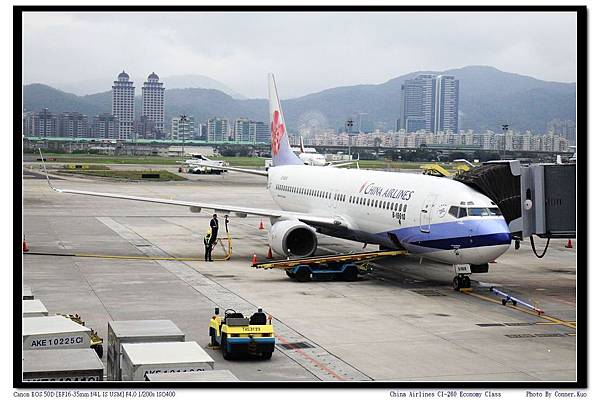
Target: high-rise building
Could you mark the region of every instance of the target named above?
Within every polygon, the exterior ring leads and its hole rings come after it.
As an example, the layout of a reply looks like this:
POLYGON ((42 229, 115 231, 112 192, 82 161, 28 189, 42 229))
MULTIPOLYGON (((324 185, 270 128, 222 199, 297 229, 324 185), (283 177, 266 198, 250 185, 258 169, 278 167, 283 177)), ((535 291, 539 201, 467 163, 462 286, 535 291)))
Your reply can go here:
POLYGON ((110 139, 118 139, 119 120, 113 115, 109 113, 103 113, 94 117, 92 121, 91 136, 95 138, 110 139))
POLYGON ((54 113, 50 112, 47 108, 45 108, 39 112, 26 112, 23 116, 23 135, 37 137, 54 137, 58 136, 58 116, 54 113))
POLYGON ((416 132, 422 130, 436 133, 441 131, 454 133, 458 133, 458 97, 459 81, 452 76, 427 74, 421 74, 416 77, 405 81, 402 87, 402 93, 400 109, 400 116, 395 130, 399 131, 403 129, 407 132, 416 132))
POLYGON ((119 74, 117 79, 112 87, 112 115, 118 119, 118 139, 130 139, 132 136, 134 117, 134 89, 133 82, 129 80, 129 75, 124 71, 119 74))
POLYGON ((207 137, 208 141, 213 142, 229 141, 230 124, 228 119, 224 118, 218 118, 210 118, 207 122, 207 137))
POLYGON ((458 133, 459 81, 453 76, 440 75, 436 79, 436 90, 435 119, 434 132, 447 132, 455 134, 458 133))
POLYGON ((74 112, 70 113, 67 112, 59 114, 58 119, 58 136, 63 137, 78 138, 82 138, 89 137, 90 132, 89 131, 88 119, 87 116, 80 113, 74 112))
POLYGON ((235 120, 234 131, 234 140, 237 142, 253 142, 254 138, 251 137, 251 125, 254 121, 251 121, 246 118, 239 118, 235 120))
POLYGON ((163 83, 159 82, 159 76, 152 72, 142 86, 142 96, 141 115, 154 123, 158 133, 162 134, 164 131, 164 94, 165 88, 163 87, 163 83))
POLYGON ((434 75, 422 74, 413 79, 406 80, 401 87, 402 95, 400 109, 400 117, 397 126, 397 130, 403 129, 407 132, 415 132, 424 129, 432 132, 434 124, 434 115, 432 112, 435 106, 434 102, 435 96, 434 92, 435 86, 433 83, 435 79, 434 75))
POLYGON ((269 127, 266 123, 260 121, 256 121, 250 124, 250 136, 254 141, 256 143, 271 143, 271 133, 269 127))
POLYGON ((180 117, 176 117, 172 118, 171 123, 171 132, 169 138, 173 141, 192 140, 195 136, 196 126, 196 122, 194 116, 187 116, 184 118, 180 117))
POLYGON ((568 139, 568 141, 575 145, 576 142, 576 125, 574 121, 570 120, 564 120, 554 119, 548 123, 547 131, 568 139))

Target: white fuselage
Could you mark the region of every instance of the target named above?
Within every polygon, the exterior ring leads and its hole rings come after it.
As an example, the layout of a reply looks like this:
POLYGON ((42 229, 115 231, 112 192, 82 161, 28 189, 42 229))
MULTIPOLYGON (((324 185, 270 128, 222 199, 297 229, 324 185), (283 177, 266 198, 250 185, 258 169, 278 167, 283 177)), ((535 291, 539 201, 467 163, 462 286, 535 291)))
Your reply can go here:
POLYGON ((316 166, 323 166, 327 165, 326 157, 322 154, 316 153, 299 153, 298 156, 302 161, 305 165, 316 166))
POLYGON ((276 203, 284 210, 311 214, 317 216, 333 216, 345 223, 343 228, 328 227, 318 228, 319 232, 332 236, 368 243, 379 244, 388 248, 404 248, 426 258, 451 264, 484 264, 497 258, 507 250, 511 240, 508 228, 496 205, 487 197, 467 186, 454 180, 417 174, 334 168, 299 165, 289 165, 269 168, 268 189, 276 203))

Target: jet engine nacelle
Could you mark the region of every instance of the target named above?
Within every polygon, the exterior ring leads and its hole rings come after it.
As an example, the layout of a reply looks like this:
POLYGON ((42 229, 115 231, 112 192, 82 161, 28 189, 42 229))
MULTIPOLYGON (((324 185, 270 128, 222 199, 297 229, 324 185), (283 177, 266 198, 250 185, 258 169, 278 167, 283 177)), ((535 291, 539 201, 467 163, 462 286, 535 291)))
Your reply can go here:
POLYGON ((284 220, 276 222, 272 225, 268 234, 268 240, 272 250, 277 253, 284 256, 293 256, 304 257, 313 255, 317 247, 317 238, 314 230, 308 225, 297 220, 284 220))

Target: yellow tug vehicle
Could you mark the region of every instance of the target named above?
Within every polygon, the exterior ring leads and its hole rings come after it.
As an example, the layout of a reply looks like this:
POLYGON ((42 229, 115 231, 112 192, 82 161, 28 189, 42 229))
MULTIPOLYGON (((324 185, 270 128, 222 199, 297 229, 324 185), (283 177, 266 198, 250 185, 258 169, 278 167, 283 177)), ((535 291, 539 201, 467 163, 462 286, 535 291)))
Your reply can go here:
POLYGON ((211 319, 209 325, 209 334, 211 346, 220 346, 224 359, 228 360, 232 359, 234 355, 249 355, 265 360, 270 359, 275 347, 275 335, 271 321, 271 317, 266 315, 261 308, 249 318, 248 318, 232 309, 226 309, 223 319, 219 314, 219 308, 215 308, 215 314, 211 319))

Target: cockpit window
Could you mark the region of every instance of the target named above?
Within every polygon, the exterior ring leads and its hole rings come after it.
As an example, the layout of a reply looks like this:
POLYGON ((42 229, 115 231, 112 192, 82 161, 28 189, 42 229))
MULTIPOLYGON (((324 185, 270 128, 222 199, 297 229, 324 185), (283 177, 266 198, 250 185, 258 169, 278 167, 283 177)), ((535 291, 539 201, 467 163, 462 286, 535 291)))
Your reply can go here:
POLYGON ((490 214, 489 210, 487 208, 475 207, 471 207, 469 208, 468 209, 468 215, 471 216, 489 216, 490 214))
POLYGON ((497 207, 491 207, 490 209, 489 207, 490 215, 496 216, 500 216, 502 215, 500 209, 497 207))
POLYGON ((456 218, 462 218, 467 216, 467 212, 465 208, 463 207, 451 206, 448 212, 448 213, 456 218))
POLYGON ((456 218, 463 218, 467 216, 479 216, 483 217, 488 216, 500 216, 502 215, 498 207, 492 207, 488 208, 484 207, 470 207, 468 208, 455 206, 451 206, 448 211, 448 213, 456 218))

